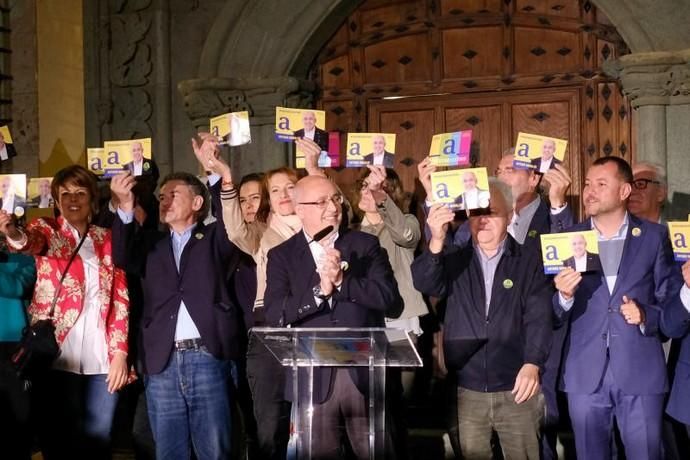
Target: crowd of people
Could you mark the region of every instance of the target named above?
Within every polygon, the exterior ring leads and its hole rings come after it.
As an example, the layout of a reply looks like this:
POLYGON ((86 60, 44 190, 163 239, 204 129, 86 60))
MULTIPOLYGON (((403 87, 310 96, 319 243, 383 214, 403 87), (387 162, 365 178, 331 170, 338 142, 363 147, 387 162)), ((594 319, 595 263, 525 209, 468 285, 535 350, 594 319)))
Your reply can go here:
MULTIPOLYGON (((80 165, 67 166, 55 175, 49 188, 56 218, 38 218, 25 225, 9 212, 0 210, 0 233, 5 237, 0 262, 0 417, 7 428, 1 435, 2 458, 27 459, 37 446, 45 459, 110 458, 114 415, 121 393, 137 387, 132 431, 138 458, 207 460, 231 458, 286 459, 290 454, 292 379, 268 349, 250 332, 253 327, 386 327, 406 330, 415 343, 424 331, 420 318, 433 314, 441 325, 436 355, 442 357, 451 391, 445 411, 451 443, 458 459, 555 459, 558 431, 569 420, 578 458, 608 460, 623 452, 628 459, 680 458, 677 429, 690 430, 690 263, 675 263, 662 211, 667 194, 664 169, 649 163, 630 165, 618 157, 602 157, 588 167, 581 196, 587 218, 578 223, 566 197, 572 182, 565 164, 555 162, 544 171, 513 168, 513 152, 505 151, 487 191, 490 206, 459 212, 427 199, 421 206, 425 219, 421 224, 396 172, 382 164, 367 166, 351 189, 340 188, 319 165, 320 146, 306 137, 295 141, 306 157, 306 174, 285 167, 235 178, 214 136, 201 132, 191 146, 204 175, 175 171, 159 181, 157 167, 131 167, 109 180, 105 199, 97 178, 80 165), (553 277, 544 274, 539 235, 593 229, 598 237, 600 270, 579 272, 569 265, 553 277), (49 369, 27 382, 16 374, 10 360, 27 322, 51 318, 61 353, 49 369)), ((369 458, 368 374, 352 368, 326 367, 314 370, 312 459, 369 458)), ((408 458, 405 403, 416 374, 405 370, 388 374, 386 458, 408 458)), ((436 169, 428 158, 418 163, 419 182, 431 198, 431 175, 436 169)))

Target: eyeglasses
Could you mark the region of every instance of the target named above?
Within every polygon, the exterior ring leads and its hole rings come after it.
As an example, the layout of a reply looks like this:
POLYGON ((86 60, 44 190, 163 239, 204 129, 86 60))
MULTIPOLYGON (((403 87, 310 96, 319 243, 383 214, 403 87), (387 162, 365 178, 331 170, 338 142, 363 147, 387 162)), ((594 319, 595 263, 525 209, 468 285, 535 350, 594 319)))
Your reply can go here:
POLYGON ((658 185, 662 184, 658 181, 644 178, 639 178, 641 179, 635 179, 632 183, 633 187, 637 190, 643 190, 647 189, 648 184, 650 183, 658 185))
POLYGON ((297 204, 304 205, 313 205, 320 209, 325 209, 331 202, 337 206, 343 205, 344 199, 343 194, 335 194, 330 197, 321 199, 316 201, 308 202, 300 202, 297 204))
POLYGON ((497 176, 497 177, 503 174, 511 174, 515 172, 515 169, 512 167, 508 167, 506 168, 497 168, 495 171, 495 176, 497 176))

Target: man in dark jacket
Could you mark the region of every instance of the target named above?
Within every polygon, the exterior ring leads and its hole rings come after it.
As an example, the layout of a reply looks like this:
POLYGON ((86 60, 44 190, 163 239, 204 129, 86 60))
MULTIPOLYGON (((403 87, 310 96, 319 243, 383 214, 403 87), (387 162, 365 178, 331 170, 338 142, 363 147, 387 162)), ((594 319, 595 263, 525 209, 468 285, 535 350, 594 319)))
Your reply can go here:
POLYGON ((447 226, 453 219, 453 212, 441 205, 432 206, 427 220, 432 234, 428 249, 411 265, 415 288, 428 295, 447 298, 445 337, 446 362, 456 371, 459 444, 465 458, 491 458, 491 431, 496 430, 506 458, 539 458, 539 428, 543 412, 543 397, 540 391, 540 375, 550 350, 552 333, 550 299, 553 291, 543 272, 541 261, 535 248, 519 245, 507 232, 512 199, 509 187, 492 178, 490 182, 490 208, 469 218, 473 243, 463 248, 451 247, 443 253, 447 226))

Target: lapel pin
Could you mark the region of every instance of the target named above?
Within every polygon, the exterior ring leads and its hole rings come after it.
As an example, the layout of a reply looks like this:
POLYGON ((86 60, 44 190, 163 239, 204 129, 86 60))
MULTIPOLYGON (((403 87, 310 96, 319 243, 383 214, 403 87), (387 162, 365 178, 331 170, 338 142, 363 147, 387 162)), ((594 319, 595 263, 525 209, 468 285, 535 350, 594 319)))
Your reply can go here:
POLYGON ((634 227, 632 230, 632 235, 635 237, 639 237, 641 234, 641 229, 637 227, 634 227))
POLYGON ((349 267, 349 265, 347 261, 341 261, 340 263, 340 267, 343 272, 347 271, 349 267))
POLYGON ((142 164, 144 165, 142 166, 144 171, 148 171, 150 168, 150 164, 146 162, 146 163, 142 164))
POLYGON ((195 234, 195 238, 198 240, 201 240, 203 238, 204 234, 199 232, 195 234))
POLYGON ((513 286, 513 281, 510 279, 505 279, 503 282, 503 287, 506 289, 511 289, 513 286))
POLYGON ((537 233, 537 231, 533 229, 528 232, 528 236, 532 238, 536 237, 537 233))

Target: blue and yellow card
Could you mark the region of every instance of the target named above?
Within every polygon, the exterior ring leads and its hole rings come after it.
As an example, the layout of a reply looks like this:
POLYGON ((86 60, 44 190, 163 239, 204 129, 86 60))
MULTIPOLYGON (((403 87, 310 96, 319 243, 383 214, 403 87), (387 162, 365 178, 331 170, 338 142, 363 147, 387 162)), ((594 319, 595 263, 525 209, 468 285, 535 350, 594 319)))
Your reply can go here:
POLYGON ((470 152, 472 137, 472 130, 461 131, 434 135, 432 138, 429 155, 432 165, 443 167, 464 166, 468 165, 470 161, 470 152))
POLYGON ((565 157, 568 141, 566 140, 520 132, 517 139, 514 156, 513 167, 517 169, 532 169, 539 173, 544 173, 554 168, 556 164, 561 164, 565 157))
POLYGON ((275 136, 276 140, 284 142, 290 142, 299 137, 304 137, 306 133, 310 133, 318 131, 325 132, 325 112, 320 110, 276 107, 275 136))
POLYGON ((431 185, 434 202, 446 204, 449 208, 455 211, 460 210, 468 210, 480 208, 488 208, 490 197, 487 171, 485 167, 477 168, 458 169, 443 171, 436 171, 431 174, 431 185))
POLYGON ((38 178, 33 178, 29 179, 27 187, 28 200, 27 205, 32 208, 52 208, 54 205, 51 192, 52 177, 40 177, 38 178))
MULTIPOLYGON (((129 163, 133 162, 133 157, 141 155, 146 159, 152 159, 152 145, 151 138, 141 138, 143 139, 122 140, 108 141, 104 142, 103 151, 100 155, 100 164, 96 161, 89 163, 89 169, 95 172, 99 166, 102 171, 102 175, 106 177, 110 177, 125 170, 129 163)), ((87 160, 88 158, 88 149, 87 151, 87 160)))
POLYGON ((684 262, 690 259, 690 222, 685 222, 679 221, 677 222, 668 222, 669 234, 673 250, 675 260, 684 262))
POLYGON ((247 144, 251 142, 251 137, 248 111, 235 112, 227 113, 211 118, 209 122, 211 134, 217 137, 221 145, 237 146, 247 144))
POLYGON ((347 139, 346 156, 346 167, 362 167, 368 165, 379 165, 388 168, 393 168, 395 164, 394 160, 396 135, 391 133, 348 133, 347 139))
POLYGON ((541 234, 541 241, 542 254, 545 274, 556 274, 568 266, 578 272, 601 271, 601 262, 599 258, 598 241, 596 231, 590 230, 588 231, 549 234, 541 234))
POLYGON ((23 217, 27 204, 27 199, 26 174, 4 174, 0 176, 0 191, 1 209, 10 214, 14 214, 18 217, 23 217))

